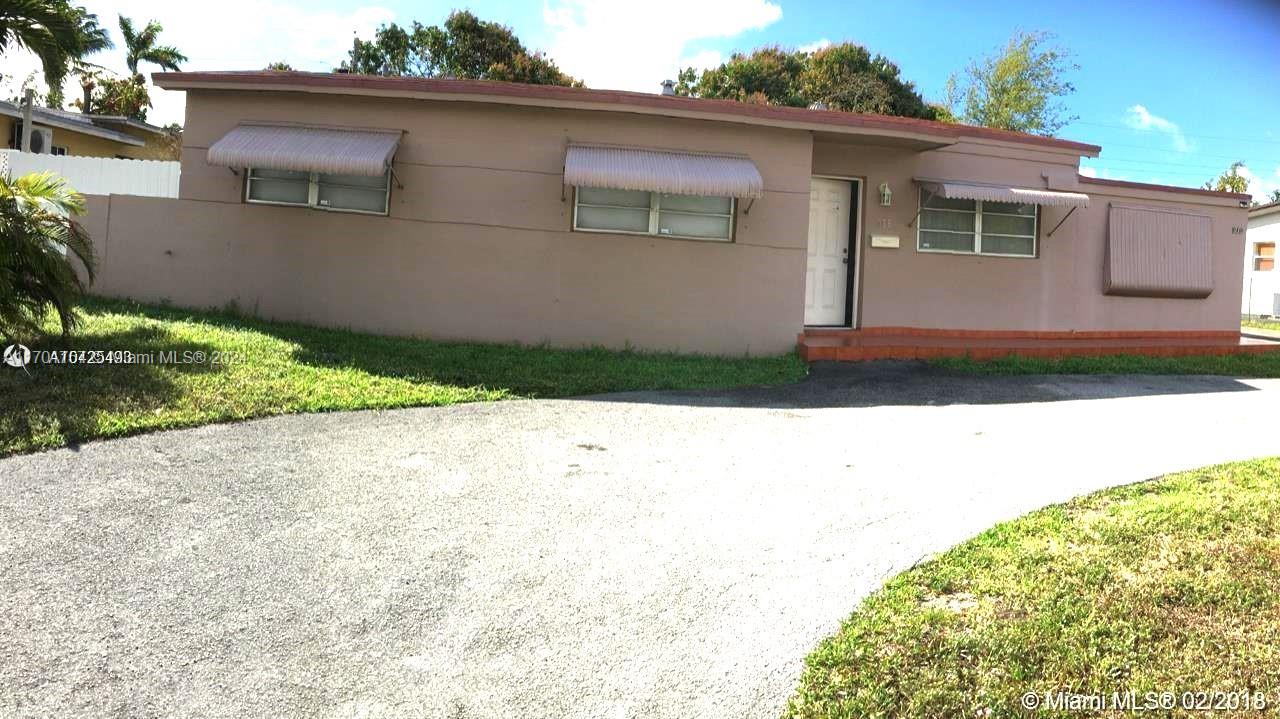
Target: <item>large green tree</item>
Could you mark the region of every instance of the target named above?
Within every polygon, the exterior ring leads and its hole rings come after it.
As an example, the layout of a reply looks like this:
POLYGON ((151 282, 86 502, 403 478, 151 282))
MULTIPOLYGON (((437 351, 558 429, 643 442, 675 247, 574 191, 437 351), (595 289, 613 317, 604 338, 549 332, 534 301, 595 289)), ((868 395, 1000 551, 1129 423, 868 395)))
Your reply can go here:
POLYGON ((182 63, 188 62, 188 58, 175 47, 158 44, 159 36, 164 27, 155 20, 150 20, 142 30, 136 30, 133 22, 130 18, 119 15, 119 25, 126 47, 126 65, 131 75, 138 75, 138 66, 140 62, 148 62, 157 65, 165 70, 178 71, 182 63))
POLYGON ((947 99, 953 114, 962 122, 975 125, 1050 136, 1076 118, 1068 115, 1061 99, 1075 91, 1074 85, 1065 78, 1077 68, 1067 50, 1050 44, 1054 36, 1044 32, 1021 32, 1014 35, 1002 49, 995 54, 971 62, 962 76, 952 75, 947 84, 947 99))
POLYGON ((84 211, 83 200, 61 178, 51 173, 27 174, 11 180, 0 174, 0 338, 23 339, 39 335, 43 319, 50 310, 57 312, 64 337, 76 327, 75 307, 88 282, 92 281, 96 264, 93 248, 85 230, 74 218, 84 211), (85 270, 82 277, 71 261, 73 256, 85 270))
POLYGON ((676 93, 682 95, 799 107, 818 105, 834 110, 884 114, 935 119, 935 110, 925 102, 912 83, 901 78, 898 66, 883 56, 871 54, 865 47, 847 42, 826 47, 813 52, 789 51, 777 46, 762 47, 748 54, 736 53, 720 66, 699 73, 691 67, 679 71, 676 93))
POLYGON ((71 69, 80 65, 87 56, 113 46, 106 31, 99 25, 96 15, 89 13, 82 7, 73 6, 66 0, 2 0, 0 4, 0 53, 13 48, 21 48, 33 52, 40 60, 48 88, 49 104, 60 107, 62 100, 62 84, 71 69))
MULTIPOLYGON (((90 112, 97 114, 122 116, 146 122, 148 108, 153 107, 144 78, 138 75, 120 78, 99 74, 82 78, 82 86, 90 88, 90 112)), ((80 100, 73 103, 84 109, 80 100)))
POLYGON ((341 69, 360 74, 502 80, 523 83, 583 86, 580 81, 564 73, 542 54, 528 51, 509 27, 493 22, 483 21, 468 11, 453 11, 441 26, 425 26, 416 21, 406 28, 394 23, 380 27, 370 41, 356 38, 346 60, 342 62, 341 69))

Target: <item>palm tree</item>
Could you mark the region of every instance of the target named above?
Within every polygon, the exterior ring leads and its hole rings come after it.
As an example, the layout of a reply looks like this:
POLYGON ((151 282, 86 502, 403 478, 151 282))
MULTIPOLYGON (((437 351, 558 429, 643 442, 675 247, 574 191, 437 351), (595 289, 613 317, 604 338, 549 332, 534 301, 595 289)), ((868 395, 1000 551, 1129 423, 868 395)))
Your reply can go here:
POLYGON ((126 48, 126 64, 130 73, 138 76, 138 62, 145 61, 160 66, 163 70, 180 71, 179 65, 188 61, 188 58, 172 46, 161 46, 156 44, 163 27, 155 20, 150 20, 142 31, 136 31, 131 19, 121 15, 119 19, 119 24, 126 48))
POLYGON ((86 56, 111 47, 112 43, 105 29, 99 26, 96 15, 86 12, 83 8, 71 6, 67 0, 4 0, 0 5, 0 54, 12 47, 28 49, 40 59, 51 96, 60 96, 62 82, 71 67, 86 56))
POLYGON ((93 248, 86 231, 74 218, 84 211, 83 198, 68 186, 64 179, 52 173, 33 173, 11 180, 0 174, 0 337, 15 339, 40 335, 43 319, 50 308, 58 314, 64 339, 77 324, 75 304, 93 278, 96 264, 93 248), (75 257, 84 268, 83 279, 69 259, 75 257))

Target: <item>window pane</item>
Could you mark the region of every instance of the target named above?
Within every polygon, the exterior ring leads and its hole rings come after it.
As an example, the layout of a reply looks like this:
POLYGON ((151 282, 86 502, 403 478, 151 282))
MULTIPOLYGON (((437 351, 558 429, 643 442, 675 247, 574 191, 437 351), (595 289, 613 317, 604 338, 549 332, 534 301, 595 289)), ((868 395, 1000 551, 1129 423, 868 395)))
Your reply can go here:
POLYGON ((301 204, 305 205, 308 201, 308 180, 257 179, 252 177, 249 181, 249 195, 250 199, 262 201, 301 204))
POLYGON ((920 228, 928 230, 949 230, 973 233, 975 229, 975 219, 976 215, 962 212, 946 212, 923 210, 920 217, 920 228))
POLYGON ((728 240, 730 236, 731 221, 729 217, 721 216, 659 212, 659 234, 721 239, 728 240))
POLYGON ((925 250, 943 250, 965 252, 973 252, 975 248, 974 234, 954 234, 922 230, 919 234, 919 248, 925 250))
POLYGON ((340 185, 354 187, 362 187, 384 189, 388 187, 388 175, 370 176, 331 174, 319 174, 318 179, 321 186, 328 184, 340 185))
POLYGON ((1034 239, 1030 237, 1012 237, 988 235, 984 233, 982 237, 982 254, 1000 254, 1034 256, 1034 239))
POLYGON ((924 200, 923 206, 928 208, 947 209, 952 209, 974 211, 976 210, 976 202, 972 200, 956 199, 947 199, 937 195, 933 195, 922 191, 922 197, 924 200))
POLYGON ((662 194, 660 198, 660 209, 665 210, 676 210, 692 212, 709 213, 726 215, 732 212, 732 199, 727 197, 715 197, 667 194, 662 194))
POLYGON ((649 209, 627 209, 580 206, 577 209, 577 228, 584 229, 617 230, 648 233, 649 229, 649 209))
POLYGON ((1255 271, 1273 271, 1274 267, 1274 258, 1257 258, 1254 267, 1255 271))
POLYGON ((1035 216, 1037 207, 1033 204, 1022 204, 986 201, 983 204, 983 211, 1005 214, 1014 214, 1028 216, 1035 216))
POLYGON ((1258 243, 1256 246, 1255 255, 1262 257, 1275 257, 1275 247, 1274 243, 1258 243))
POLYGON ((639 191, 580 187, 577 191, 577 199, 580 204, 606 205, 649 208, 651 192, 639 191))
POLYGON ((309 173, 303 172, 284 170, 276 170, 257 168, 251 168, 249 171, 250 177, 257 178, 291 179, 306 182, 309 180, 309 173))
POLYGON ((370 189, 346 187, 321 184, 318 189, 317 201, 320 206, 336 209, 346 209, 382 213, 387 211, 387 189, 370 189))
POLYGON ((1016 217, 986 214, 984 205, 984 211, 982 221, 982 229, 984 236, 988 233, 1006 235, 1018 235, 1031 236, 1035 234, 1035 217, 1016 217))

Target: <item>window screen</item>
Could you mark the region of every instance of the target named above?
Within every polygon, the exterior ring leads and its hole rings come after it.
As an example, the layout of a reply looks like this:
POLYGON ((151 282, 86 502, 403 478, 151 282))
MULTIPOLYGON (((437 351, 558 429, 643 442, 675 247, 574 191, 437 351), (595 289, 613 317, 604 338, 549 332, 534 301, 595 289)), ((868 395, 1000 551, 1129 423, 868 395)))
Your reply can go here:
POLYGON ((374 177, 300 172, 251 168, 247 174, 246 198, 248 202, 308 206, 327 210, 387 214, 390 188, 390 173, 374 177))
POLYGON ((575 194, 575 229, 646 234, 685 238, 728 241, 732 238, 735 203, 734 198, 668 194, 637 191, 579 187, 575 194))
POLYGON ((317 178, 317 204, 323 207, 378 213, 385 213, 387 209, 389 179, 387 175, 372 177, 352 175, 341 175, 319 174, 317 178))
POLYGON ((918 250, 926 252, 943 252, 1033 257, 1036 253, 1038 206, 1025 204, 944 198, 922 189, 920 193, 920 214, 918 220, 918 250))
POLYGON ((310 174, 301 172, 260 169, 249 169, 247 195, 250 200, 264 202, 306 205, 308 201, 310 174))

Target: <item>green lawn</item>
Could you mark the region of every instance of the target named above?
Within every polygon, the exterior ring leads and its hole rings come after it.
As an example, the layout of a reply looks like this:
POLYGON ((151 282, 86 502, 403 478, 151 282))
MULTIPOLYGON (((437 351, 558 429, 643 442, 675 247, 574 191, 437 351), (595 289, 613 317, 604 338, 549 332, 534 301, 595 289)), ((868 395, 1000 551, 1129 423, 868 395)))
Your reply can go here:
POLYGON ((977 360, 966 358, 944 358, 930 361, 933 365, 963 374, 984 375, 1070 374, 1199 374, 1262 378, 1280 377, 1280 351, 1255 354, 1238 354, 1222 356, 1158 357, 1119 355, 1046 359, 1011 356, 990 360, 977 360))
POLYGON ((379 336, 250 319, 229 313, 199 312, 91 298, 84 307, 84 323, 67 348, 55 337, 30 346, 32 350, 126 350, 138 353, 174 352, 177 357, 205 354, 204 363, 35 365, 25 371, 0 365, 0 455, 62 445, 81 440, 283 413, 436 405, 530 397, 562 397, 623 390, 717 388, 790 382, 801 379, 808 370, 795 354, 769 358, 724 358, 592 349, 570 350, 490 344, 439 342, 379 336))
MULTIPOLYGON (((1267 711, 1239 711, 1236 716, 1275 716, 1280 709, 1280 457, 1202 469, 1103 492, 1044 509, 997 526, 925 564, 897 576, 863 602, 850 619, 808 657, 800 686, 787 707, 787 717, 900 717, 1131 716, 1135 714, 1052 710, 1026 711, 1019 706, 1023 693, 1068 692, 1090 695, 1134 690, 1143 702, 1148 691, 1264 691, 1267 711)), ((1196 716, 1199 712, 1155 711, 1150 716, 1196 716)))
POLYGON ((1248 328, 1280 331, 1280 320, 1274 319, 1266 319, 1254 317, 1247 317, 1242 320, 1242 328, 1248 328))

